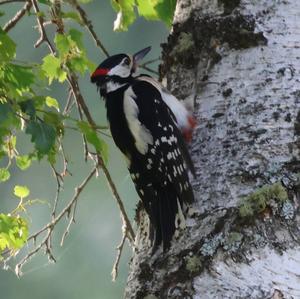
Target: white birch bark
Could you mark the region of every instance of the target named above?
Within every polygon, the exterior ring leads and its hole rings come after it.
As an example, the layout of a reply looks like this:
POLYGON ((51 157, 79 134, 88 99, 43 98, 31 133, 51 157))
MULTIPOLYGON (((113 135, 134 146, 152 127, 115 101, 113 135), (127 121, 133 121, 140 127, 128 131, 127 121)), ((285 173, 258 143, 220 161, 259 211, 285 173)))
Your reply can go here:
MULTIPOLYGON (((196 198, 195 211, 187 221, 188 226, 173 243, 172 249, 165 255, 159 250, 153 257, 144 236, 147 232, 142 224, 137 242, 139 248, 132 258, 125 298, 192 298, 196 299, 217 298, 300 298, 300 215, 299 211, 300 193, 300 0, 178 0, 173 29, 167 44, 163 48, 163 62, 161 73, 173 93, 183 99, 192 100, 198 122, 190 149, 197 173, 197 178, 193 183, 196 198), (251 210, 253 215, 245 216, 251 210)), ((140 223, 147 222, 141 212, 140 223)))

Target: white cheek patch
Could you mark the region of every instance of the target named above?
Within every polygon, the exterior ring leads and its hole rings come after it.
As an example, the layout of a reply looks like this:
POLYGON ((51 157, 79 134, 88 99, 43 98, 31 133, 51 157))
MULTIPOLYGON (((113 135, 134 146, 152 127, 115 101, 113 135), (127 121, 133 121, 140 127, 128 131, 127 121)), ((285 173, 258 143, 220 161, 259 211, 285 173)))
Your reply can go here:
POLYGON ((123 62, 126 58, 124 58, 120 64, 112 68, 108 73, 109 76, 111 76, 115 75, 120 77, 125 78, 129 77, 131 73, 131 69, 132 61, 131 61, 130 65, 124 65, 122 64, 123 62))
POLYGON ((124 111, 127 122, 130 130, 135 140, 135 145, 138 151, 142 154, 146 154, 148 150, 148 145, 153 145, 153 137, 148 129, 143 125, 141 123, 138 118, 139 110, 137 105, 134 99, 136 96, 133 91, 131 87, 129 87, 124 94, 124 111))

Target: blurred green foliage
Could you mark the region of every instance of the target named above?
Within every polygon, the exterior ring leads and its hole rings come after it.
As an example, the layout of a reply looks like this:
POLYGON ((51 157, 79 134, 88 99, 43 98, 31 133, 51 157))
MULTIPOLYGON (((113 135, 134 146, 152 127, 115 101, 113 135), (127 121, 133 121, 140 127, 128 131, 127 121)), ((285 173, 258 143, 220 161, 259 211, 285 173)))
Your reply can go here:
POLYGON ((136 9, 137 7, 138 14, 148 20, 159 20, 164 21, 166 25, 170 27, 172 23, 175 8, 176 4, 176 0, 111 0, 113 8, 117 11, 118 15, 114 23, 114 30, 119 31, 127 30, 130 25, 136 20, 136 9))

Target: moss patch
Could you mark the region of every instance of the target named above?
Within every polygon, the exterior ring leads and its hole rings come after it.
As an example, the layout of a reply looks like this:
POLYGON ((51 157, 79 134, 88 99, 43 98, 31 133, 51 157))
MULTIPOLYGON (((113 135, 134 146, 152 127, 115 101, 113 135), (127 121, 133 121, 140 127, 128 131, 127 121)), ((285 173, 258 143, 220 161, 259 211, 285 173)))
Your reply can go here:
POLYGON ((241 217, 250 217, 257 213, 264 211, 270 204, 272 200, 278 203, 282 203, 288 200, 288 195, 286 190, 280 182, 270 185, 266 185, 260 188, 254 192, 243 198, 239 207, 239 213, 241 217))
POLYGON ((186 268, 189 272, 194 273, 199 273, 202 267, 202 265, 201 258, 198 256, 188 256, 186 259, 186 268))

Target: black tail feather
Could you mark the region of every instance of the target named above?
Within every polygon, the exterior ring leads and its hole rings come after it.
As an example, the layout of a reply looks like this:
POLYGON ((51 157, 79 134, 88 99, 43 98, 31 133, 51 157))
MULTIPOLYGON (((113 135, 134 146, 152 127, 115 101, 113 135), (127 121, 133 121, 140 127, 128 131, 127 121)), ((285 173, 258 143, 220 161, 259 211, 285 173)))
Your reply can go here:
POLYGON ((152 216, 149 217, 155 219, 154 221, 149 220, 151 222, 150 226, 155 226, 152 228, 150 227, 150 232, 153 228, 154 233, 153 246, 153 252, 155 252, 158 246, 162 243, 163 247, 163 251, 165 252, 169 249, 171 242, 173 236, 175 231, 175 219, 178 212, 177 197, 176 193, 172 189, 167 186, 160 186, 158 192, 158 196, 155 201, 152 202, 152 216))

